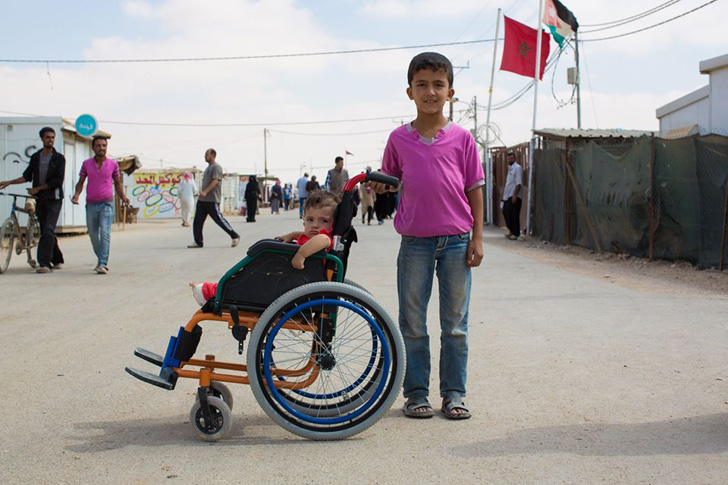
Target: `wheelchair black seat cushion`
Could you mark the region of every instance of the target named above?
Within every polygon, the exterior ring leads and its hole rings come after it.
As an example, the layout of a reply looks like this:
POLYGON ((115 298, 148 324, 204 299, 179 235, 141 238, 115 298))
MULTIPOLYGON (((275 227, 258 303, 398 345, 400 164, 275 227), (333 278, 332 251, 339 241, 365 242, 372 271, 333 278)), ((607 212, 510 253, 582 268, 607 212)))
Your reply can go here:
MULTIPOLYGON (((264 309, 280 296, 290 290, 308 283, 323 281, 327 280, 324 262, 322 258, 315 256, 307 258, 304 270, 294 269, 291 264, 292 259, 299 246, 274 240, 264 240, 256 243, 248 250, 248 256, 253 259, 217 289, 221 294, 221 304, 225 306, 234 305, 241 309, 264 309)), ((325 255, 327 251, 322 251, 318 254, 325 255)))

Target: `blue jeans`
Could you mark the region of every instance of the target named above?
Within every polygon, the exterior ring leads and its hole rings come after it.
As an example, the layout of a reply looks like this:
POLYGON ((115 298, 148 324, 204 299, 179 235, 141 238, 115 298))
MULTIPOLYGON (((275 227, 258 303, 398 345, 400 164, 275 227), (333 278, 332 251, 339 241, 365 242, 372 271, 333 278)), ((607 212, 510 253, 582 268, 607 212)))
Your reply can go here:
POLYGON ((110 247, 111 229, 114 213, 113 201, 93 203, 86 203, 86 214, 87 226, 91 242, 98 261, 98 265, 105 267, 108 265, 110 247))
POLYGON ((307 197, 299 197, 299 216, 302 217, 304 205, 307 197))
POLYGON ((467 248, 470 237, 466 234, 423 238, 403 236, 397 263, 398 271, 399 322, 405 345, 407 361, 403 391, 406 398, 428 398, 431 361, 426 319, 428 303, 431 295, 434 273, 438 276, 439 290, 441 341, 439 376, 441 398, 449 400, 465 396, 466 390, 468 347, 468 319, 471 282, 471 270, 466 265, 467 248))

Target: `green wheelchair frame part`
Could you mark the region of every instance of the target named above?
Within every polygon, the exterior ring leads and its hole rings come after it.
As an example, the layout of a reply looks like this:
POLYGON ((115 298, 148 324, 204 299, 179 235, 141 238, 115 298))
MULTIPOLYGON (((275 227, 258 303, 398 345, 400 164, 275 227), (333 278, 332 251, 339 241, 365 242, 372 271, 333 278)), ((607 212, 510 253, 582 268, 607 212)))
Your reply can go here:
MULTIPOLYGON (((283 254, 288 255, 292 253, 292 251, 285 251, 277 249, 264 249, 254 256, 253 257, 247 256, 224 274, 218 283, 218 287, 220 288, 224 287, 225 282, 252 261, 266 253, 283 254)), ((329 254, 324 255, 314 254, 306 258, 324 259, 329 261, 333 261, 336 265, 335 280, 337 282, 343 282, 343 262, 336 256, 329 254)), ((214 304, 215 308, 220 308, 222 292, 218 291, 215 297, 214 304)))

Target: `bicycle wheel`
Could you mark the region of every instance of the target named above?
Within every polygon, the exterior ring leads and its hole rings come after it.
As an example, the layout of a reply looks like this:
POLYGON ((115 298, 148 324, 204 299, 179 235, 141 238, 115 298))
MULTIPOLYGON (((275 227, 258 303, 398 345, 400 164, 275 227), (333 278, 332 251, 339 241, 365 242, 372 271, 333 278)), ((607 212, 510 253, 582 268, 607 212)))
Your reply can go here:
POLYGON ((304 438, 326 440, 343 439, 369 428, 391 407, 401 387, 405 366, 405 355, 401 334, 389 315, 369 293, 351 285, 331 282, 306 284, 283 295, 262 314, 252 332, 247 358, 248 377, 255 397, 266 413, 283 428, 304 438))
POLYGON ((40 229, 38 219, 34 215, 30 217, 27 227, 27 232, 25 238, 26 243, 25 248, 27 252, 27 260, 32 269, 37 267, 37 263, 32 256, 32 249, 38 246, 40 235, 40 229))
POLYGON ((28 234, 27 239, 29 242, 28 247, 35 247, 39 244, 40 236, 40 229, 39 222, 35 215, 32 215, 29 221, 28 228, 28 234))
POLYGON ((15 240, 15 221, 11 218, 7 218, 0 228, 0 274, 4 273, 7 269, 12 253, 15 240))

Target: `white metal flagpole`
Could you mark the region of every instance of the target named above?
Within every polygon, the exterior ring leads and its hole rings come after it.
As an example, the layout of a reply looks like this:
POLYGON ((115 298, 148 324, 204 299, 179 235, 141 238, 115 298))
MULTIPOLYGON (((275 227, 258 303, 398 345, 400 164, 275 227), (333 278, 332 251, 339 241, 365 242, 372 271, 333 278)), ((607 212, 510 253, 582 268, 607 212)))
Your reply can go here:
POLYGON ((528 200, 526 216, 526 233, 531 235, 531 223, 532 201, 533 190, 532 186, 534 166, 535 135, 537 115, 537 109, 538 89, 540 77, 542 40, 541 27, 543 14, 544 0, 539 0, 539 10, 536 29, 537 35, 537 40, 536 63, 534 82, 534 102, 533 115, 532 134, 529 145, 529 153, 528 157, 529 161, 528 182, 528 200))
POLYGON ((497 12, 497 16, 493 55, 493 59, 489 91, 488 104, 486 119, 486 134, 484 144, 484 159, 486 167, 486 222, 490 224, 494 223, 493 216, 493 179, 492 181, 493 169, 492 161, 488 151, 489 147, 489 131, 493 89, 495 68, 497 57, 497 51, 499 28, 501 9, 499 8, 497 12))

